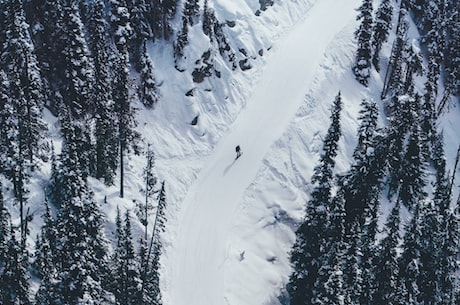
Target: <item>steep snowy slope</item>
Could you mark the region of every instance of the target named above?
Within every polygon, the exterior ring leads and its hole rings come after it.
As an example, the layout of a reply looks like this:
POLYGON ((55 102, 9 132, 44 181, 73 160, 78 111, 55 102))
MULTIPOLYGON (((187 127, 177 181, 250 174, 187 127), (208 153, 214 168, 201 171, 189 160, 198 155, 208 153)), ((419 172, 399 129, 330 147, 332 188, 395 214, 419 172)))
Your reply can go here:
MULTIPOLYGON (((249 241, 248 248, 236 243, 229 237, 243 233, 235 225, 239 223, 242 195, 254 179, 270 146, 280 137, 302 102, 305 94, 313 84, 313 80, 328 47, 334 46, 338 35, 355 17, 354 8, 359 1, 338 3, 332 0, 316 2, 297 25, 275 44, 260 78, 254 85, 254 90, 248 99, 246 106, 220 140, 208 158, 203 158, 204 165, 183 201, 177 223, 177 235, 172 241, 172 245, 166 254, 165 269, 166 288, 165 301, 170 304, 262 304, 277 293, 287 272, 286 259, 288 244, 284 238, 265 236, 266 242, 263 235, 249 241), (271 254, 273 244, 286 243, 282 257, 271 254), (243 156, 235 161, 234 147, 239 143, 243 150, 243 156), (253 258, 252 247, 262 247, 261 251, 266 257, 253 258), (280 271, 278 259, 284 260, 280 271)), ((327 124, 321 115, 315 122, 322 130, 327 124)), ((258 191, 262 194, 272 193, 264 184, 258 191)), ((255 204, 266 204, 269 197, 255 204)), ((329 103, 329 99, 317 102, 329 103)), ((301 205, 302 201, 293 204, 301 205)))

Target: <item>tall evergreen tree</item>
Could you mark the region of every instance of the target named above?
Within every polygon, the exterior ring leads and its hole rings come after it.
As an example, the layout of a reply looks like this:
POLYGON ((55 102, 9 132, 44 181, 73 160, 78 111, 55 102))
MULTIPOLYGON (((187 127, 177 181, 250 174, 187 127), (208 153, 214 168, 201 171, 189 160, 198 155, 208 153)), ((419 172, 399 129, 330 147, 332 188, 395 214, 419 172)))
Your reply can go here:
POLYGON ((314 187, 309 202, 308 200, 305 219, 296 232, 296 240, 291 255, 291 263, 294 270, 289 282, 288 289, 290 296, 291 304, 310 304, 318 297, 315 288, 319 270, 324 263, 325 246, 326 236, 329 218, 329 212, 331 201, 331 191, 333 183, 333 169, 335 165, 335 158, 337 154, 338 141, 341 135, 340 114, 342 107, 342 102, 340 92, 336 97, 332 107, 331 120, 332 121, 324 140, 323 147, 323 151, 320 158, 320 164, 316 166, 311 180, 314 187))
POLYGON ((65 81, 62 92, 64 98, 64 102, 67 103, 72 114, 76 118, 82 118, 93 113, 94 106, 93 101, 94 92, 93 87, 95 82, 94 75, 94 65, 89 50, 88 43, 84 34, 84 27, 81 18, 77 1, 64 6, 63 11, 63 40, 64 46, 63 53, 65 57, 65 81))
POLYGON ((75 143, 75 133, 70 127, 68 139, 63 144, 63 150, 61 156, 61 171, 63 195, 56 221, 57 238, 56 243, 56 267, 58 275, 53 285, 53 290, 56 294, 57 302, 65 304, 79 304, 83 302, 94 302, 98 304, 103 304, 104 292, 102 285, 103 279, 107 272, 106 249, 106 242, 102 230, 103 221, 102 216, 90 190, 80 167, 79 152, 75 143))
POLYGON ((4 268, 4 273, 0 272, 0 281, 2 284, 0 290, 0 300, 1 304, 17 304, 26 305, 31 304, 30 297, 30 287, 29 282, 30 276, 28 272, 28 254, 22 242, 16 240, 14 229, 12 227, 9 241, 7 242, 6 255, 7 259, 4 268))
POLYGON ((140 78, 141 82, 139 88, 139 95, 142 102, 147 108, 151 108, 155 106, 159 99, 158 92, 154 75, 154 70, 153 63, 148 53, 146 45, 146 41, 144 41, 141 46, 140 65, 140 78))
POLYGON ((420 238, 421 234, 421 227, 422 203, 419 201, 415 207, 411 221, 406 226, 406 233, 405 233, 402 245, 402 253, 398 260, 400 273, 399 274, 399 282, 402 288, 398 296, 399 304, 403 304, 414 305, 419 304, 418 300, 420 292, 419 281, 421 265, 420 267, 421 245, 422 242, 420 238))
POLYGON ((166 198, 165 182, 163 180, 157 199, 158 204, 150 243, 146 257, 141 261, 145 263, 141 265, 142 293, 143 304, 147 304, 162 305, 162 298, 159 280, 160 258, 163 251, 162 238, 161 234, 164 232, 165 228, 166 218, 165 211, 167 203, 166 198))
POLYGON ((145 2, 147 2, 148 12, 147 17, 150 23, 153 33, 155 39, 162 39, 169 40, 172 34, 173 34, 172 21, 176 15, 178 5, 180 1, 178 0, 150 0, 145 2))
POLYGON ((95 80, 94 93, 95 115, 95 128, 94 132, 95 142, 95 160, 95 177, 99 179, 103 179, 106 185, 112 185, 118 164, 118 154, 117 127, 115 122, 114 109, 114 103, 112 95, 112 76, 111 51, 109 47, 109 42, 107 34, 108 30, 108 26, 105 20, 105 14, 106 6, 103 0, 97 0, 90 6, 90 19, 88 29, 91 35, 90 45, 94 60, 95 80))
POLYGON ((56 246, 57 234, 53 217, 52 218, 51 210, 47 202, 45 202, 45 214, 43 215, 44 223, 41 229, 41 232, 37 239, 35 255, 35 259, 33 266, 37 273, 41 279, 40 287, 35 295, 35 301, 37 305, 50 305, 55 304, 55 300, 59 298, 55 294, 53 285, 57 278, 57 271, 56 267, 57 259, 57 253, 56 246))
POLYGON ((5 205, 3 195, 3 187, 0 179, 0 278, 2 278, 5 271, 6 262, 8 258, 7 255, 8 244, 7 243, 10 239, 10 234, 11 234, 10 230, 11 226, 10 221, 11 217, 8 210, 5 205))
POLYGON ((380 52, 384 43, 387 41, 392 25, 393 9, 393 5, 391 0, 383 0, 377 10, 374 23, 372 39, 373 53, 372 58, 372 62, 376 70, 380 71, 379 59, 380 57, 380 52))
POLYGON ((124 197, 124 157, 128 152, 130 147, 135 147, 138 134, 134 129, 136 123, 134 115, 134 111, 131 105, 131 100, 129 92, 130 88, 129 83, 129 64, 128 41, 132 30, 129 21, 130 16, 126 4, 125 0, 112 0, 111 3, 113 26, 115 30, 114 39, 117 49, 115 63, 113 97, 115 105, 115 110, 117 118, 119 163, 120 171, 120 197, 124 197))
POLYGON ((397 293, 399 289, 399 285, 398 281, 399 277, 398 252, 400 225, 400 202, 397 201, 389 216, 385 227, 386 235, 380 242, 376 259, 375 266, 376 291, 373 297, 374 304, 383 304, 394 305, 399 304, 397 293))
POLYGON ((353 66, 353 70, 355 77, 362 85, 367 86, 369 81, 371 64, 372 52, 371 46, 372 30, 373 19, 372 16, 372 0, 363 0, 362 4, 359 8, 359 15, 357 16, 357 20, 361 20, 359 27, 355 33, 355 37, 358 45, 356 54, 355 65, 353 66))
POLYGON ((114 293, 117 304, 124 304, 128 305, 133 304, 142 304, 140 291, 141 281, 139 271, 138 263, 134 247, 131 228, 130 214, 128 210, 125 215, 124 222, 121 218, 120 211, 117 209, 117 217, 116 221, 117 225, 117 246, 114 258, 114 268, 115 286, 114 293))

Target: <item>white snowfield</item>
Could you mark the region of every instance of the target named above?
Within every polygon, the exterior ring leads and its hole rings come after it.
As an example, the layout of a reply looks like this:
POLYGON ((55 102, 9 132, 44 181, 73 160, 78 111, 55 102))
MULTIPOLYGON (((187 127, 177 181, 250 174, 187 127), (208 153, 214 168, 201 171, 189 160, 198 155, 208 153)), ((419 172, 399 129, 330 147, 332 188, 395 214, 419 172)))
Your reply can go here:
MULTIPOLYGON (((321 0, 315 3, 304 18, 281 38, 275 45, 269 56, 262 75, 256 84, 246 106, 209 156, 195 181, 189 189, 182 204, 182 210, 178 217, 179 228, 170 250, 170 255, 167 278, 168 283, 166 305, 260 305, 253 300, 263 300, 264 297, 241 300, 237 303, 228 297, 226 283, 232 283, 232 287, 257 284, 245 282, 244 278, 226 278, 225 268, 229 260, 229 237, 234 227, 238 205, 245 191, 254 180, 271 145, 279 139, 293 118, 312 82, 323 55, 334 37, 356 18, 356 9, 360 1, 321 0), (235 145, 240 145, 243 155, 236 161, 235 145)), ((327 129, 329 122, 324 122, 324 129, 327 129)), ((257 280, 257 276, 253 276, 250 280, 257 280)))

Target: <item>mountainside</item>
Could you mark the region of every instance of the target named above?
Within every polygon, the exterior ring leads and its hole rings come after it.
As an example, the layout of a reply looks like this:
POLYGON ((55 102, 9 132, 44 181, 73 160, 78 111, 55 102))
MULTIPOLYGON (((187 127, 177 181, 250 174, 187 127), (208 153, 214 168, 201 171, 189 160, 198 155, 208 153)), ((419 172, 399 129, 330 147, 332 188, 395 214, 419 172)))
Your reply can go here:
POLYGON ((459 8, 455 1, 413 1, 253 0, 94 0, 80 1, 0 0, 0 126, 0 304, 262 304, 456 304, 460 296, 458 234, 460 230, 459 153, 459 8), (243 154, 236 159, 235 146, 240 145, 243 154))

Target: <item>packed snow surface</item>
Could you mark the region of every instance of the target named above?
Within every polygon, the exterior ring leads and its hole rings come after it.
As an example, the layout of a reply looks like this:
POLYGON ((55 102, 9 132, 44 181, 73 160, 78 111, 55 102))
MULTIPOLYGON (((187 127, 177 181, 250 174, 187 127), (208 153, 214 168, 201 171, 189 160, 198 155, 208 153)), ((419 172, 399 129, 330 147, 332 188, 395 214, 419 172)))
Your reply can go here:
MULTIPOLYGON (((256 178, 258 172, 269 149, 283 134, 313 83, 315 75, 323 59, 323 55, 339 33, 356 18, 356 11, 359 1, 346 1, 322 0, 315 3, 308 11, 301 21, 275 43, 261 76, 255 84, 247 104, 207 158, 195 181, 188 190, 183 201, 177 224, 177 235, 172 242, 172 249, 168 249, 165 304, 186 305, 263 304, 276 293, 282 279, 265 275, 272 270, 246 268, 253 275, 243 271, 239 274, 232 272, 233 268, 239 268, 237 264, 245 264, 246 256, 252 255, 248 250, 235 248, 230 239, 237 223, 241 200, 246 190, 256 178), (235 145, 241 145, 243 155, 235 161, 235 145)), ((329 122, 315 121, 326 131, 329 122)), ((266 258, 272 264, 276 264, 277 256, 266 258)), ((265 242, 259 241, 262 247, 265 242)))

